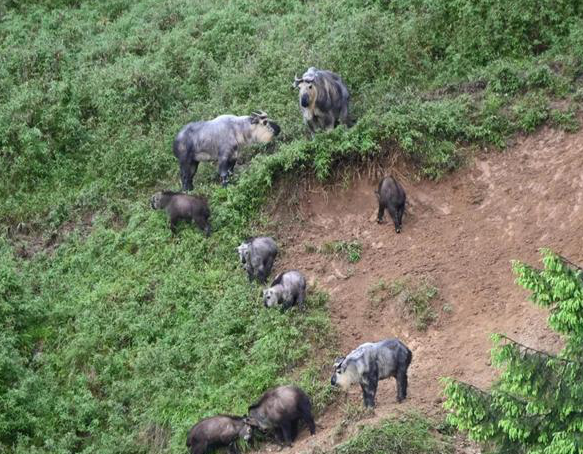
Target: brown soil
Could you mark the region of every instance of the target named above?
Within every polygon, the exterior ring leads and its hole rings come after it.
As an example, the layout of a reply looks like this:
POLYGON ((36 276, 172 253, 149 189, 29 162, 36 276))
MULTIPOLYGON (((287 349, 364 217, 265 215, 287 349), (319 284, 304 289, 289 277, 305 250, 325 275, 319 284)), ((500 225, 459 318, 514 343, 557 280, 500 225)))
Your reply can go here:
MULTIPOLYGON (((534 135, 517 139, 515 146, 503 154, 490 154, 476 158, 475 163, 437 183, 409 181, 400 173, 409 201, 401 234, 396 234, 387 213, 384 225, 376 224, 377 205, 374 190, 377 182, 364 179, 353 181, 346 190, 338 186, 304 192, 294 212, 277 212, 280 219, 295 219, 278 233, 284 252, 277 269, 298 268, 331 295, 329 306, 333 323, 340 335, 340 350, 346 354, 363 342, 398 336, 413 350, 413 361, 409 371, 409 398, 401 405, 396 404, 394 379, 380 381, 375 416, 362 422, 367 424, 404 410, 415 410, 427 415, 444 414, 441 377, 454 377, 480 387, 488 387, 496 371, 490 366, 491 333, 503 333, 522 343, 538 349, 556 351, 560 348, 560 339, 546 327, 547 312, 528 302, 528 293, 515 283, 510 261, 514 259, 540 265, 539 247, 548 247, 578 263, 583 263, 583 133, 569 134, 545 128, 534 135), (418 331, 411 319, 390 300, 381 307, 372 307, 368 291, 381 280, 389 283, 404 277, 413 280, 428 276, 439 290, 439 297, 433 306, 439 318, 424 332, 418 331), (312 248, 333 240, 358 241, 363 245, 362 259, 355 264, 319 253, 312 248)), ((287 453, 327 449, 354 431, 354 424, 340 437, 334 436, 346 414, 343 403, 332 407, 318 418, 318 433, 312 438, 303 431, 293 447, 286 449, 287 453)), ((354 385, 348 399, 355 405, 361 402, 360 388, 354 385)), ((476 448, 458 446, 458 452, 472 452, 476 448)), ((270 452, 275 446, 269 445, 263 449, 270 452)))

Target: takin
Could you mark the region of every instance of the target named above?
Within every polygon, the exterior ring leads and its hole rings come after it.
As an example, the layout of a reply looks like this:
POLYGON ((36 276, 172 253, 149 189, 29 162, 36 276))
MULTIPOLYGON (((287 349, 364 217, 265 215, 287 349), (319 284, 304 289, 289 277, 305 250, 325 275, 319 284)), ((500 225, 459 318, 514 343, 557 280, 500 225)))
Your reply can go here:
POLYGON ((405 191, 395 178, 391 176, 387 176, 382 179, 379 184, 378 189, 375 193, 377 196, 379 206, 377 222, 382 224, 385 209, 387 209, 394 223, 396 233, 401 233, 402 219, 405 210, 406 198, 405 191))
POLYGON ((219 447, 228 446, 230 454, 238 454, 239 450, 237 444, 238 439, 242 438, 246 441, 250 440, 252 436, 253 428, 241 417, 225 415, 219 415, 212 417, 203 419, 192 427, 187 437, 186 445, 189 449, 190 454, 204 454, 213 450, 219 447))
POLYGON ((348 110, 350 96, 347 88, 338 74, 325 70, 319 70, 311 66, 300 79, 296 77, 293 86, 299 89, 299 102, 304 121, 313 137, 316 129, 327 130, 334 129, 339 123, 350 127, 348 110))
POLYGON ((233 170, 237 160, 240 148, 248 144, 269 142, 280 133, 280 127, 263 112, 259 112, 246 116, 222 115, 210 121, 200 121, 187 124, 178 133, 173 144, 173 152, 179 162, 183 192, 192 190, 192 180, 201 161, 218 161, 219 173, 223 187, 228 183, 228 179, 233 170))
POLYGON ((197 225, 208 237, 211 233, 210 216, 210 212, 206 198, 198 196, 190 195, 168 191, 154 193, 151 199, 151 207, 154 209, 165 209, 170 221, 170 228, 172 233, 176 233, 176 225, 181 219, 197 225))
POLYGON ((298 430, 298 424, 301 419, 306 423, 313 436, 316 428, 311 409, 311 403, 309 397, 299 387, 293 386, 281 386, 267 391, 263 395, 258 402, 249 407, 246 422, 250 425, 258 428, 264 431, 274 430, 277 440, 285 445, 290 446, 297 436, 298 430))
POLYGON ((278 304, 282 304, 282 310, 285 310, 297 304, 300 310, 304 310, 304 303, 306 296, 306 279, 299 271, 294 270, 281 273, 273 280, 270 287, 263 291, 263 300, 265 307, 270 308, 278 304))
POLYGON ((275 260, 278 252, 277 246, 274 240, 269 237, 255 237, 244 242, 237 248, 241 262, 248 274, 249 282, 252 282, 253 279, 257 279, 260 283, 265 284, 267 278, 271 272, 275 260))
POLYGON ((364 343, 354 350, 346 357, 337 358, 334 365, 335 371, 331 379, 332 386, 339 386, 346 392, 352 383, 360 383, 365 407, 374 407, 378 381, 390 377, 395 377, 397 385, 397 401, 400 402, 407 397, 407 371, 412 359, 412 352, 398 339, 393 338, 374 343, 364 343))

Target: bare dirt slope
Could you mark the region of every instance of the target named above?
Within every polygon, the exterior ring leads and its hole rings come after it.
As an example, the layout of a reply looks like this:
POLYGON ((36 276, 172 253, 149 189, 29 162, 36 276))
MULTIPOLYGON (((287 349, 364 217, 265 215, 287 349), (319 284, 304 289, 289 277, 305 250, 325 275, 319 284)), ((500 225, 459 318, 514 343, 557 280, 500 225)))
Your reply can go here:
MULTIPOLYGON (((375 415, 368 423, 402 410, 413 409, 429 415, 443 412, 440 377, 454 377, 486 388, 495 374, 489 363, 490 333, 503 333, 531 347, 557 351, 560 341, 546 326, 547 313, 528 302, 528 293, 514 283, 510 260, 517 259, 535 264, 540 262, 539 247, 548 247, 578 263, 583 263, 583 133, 569 134, 545 128, 531 136, 519 139, 511 149, 502 154, 493 153, 477 158, 473 164, 438 183, 409 181, 400 173, 409 201, 402 233, 397 235, 388 216, 385 225, 376 224, 375 181, 355 180, 346 190, 339 187, 305 191, 296 213, 277 213, 284 217, 295 216, 296 222, 279 231, 284 253, 277 266, 278 270, 297 268, 330 293, 331 317, 341 336, 341 350, 347 353, 361 343, 394 336, 403 340, 413 351, 413 362, 409 371, 409 399, 402 405, 395 404, 395 381, 387 379, 379 385, 375 415), (403 277, 416 278, 429 277, 439 290, 439 299, 433 304, 439 319, 424 332, 418 331, 410 319, 390 304, 374 309, 367 293, 381 279, 388 283, 403 277), (358 241, 363 245, 362 259, 353 265, 342 259, 323 255, 312 248, 333 240, 358 241)), ((315 448, 329 448, 339 439, 333 436, 345 414, 340 405, 330 409, 318 419, 319 430, 315 437, 309 437, 304 430, 290 452, 310 452, 315 448)), ((353 386, 350 402, 360 402, 360 388, 353 386)))

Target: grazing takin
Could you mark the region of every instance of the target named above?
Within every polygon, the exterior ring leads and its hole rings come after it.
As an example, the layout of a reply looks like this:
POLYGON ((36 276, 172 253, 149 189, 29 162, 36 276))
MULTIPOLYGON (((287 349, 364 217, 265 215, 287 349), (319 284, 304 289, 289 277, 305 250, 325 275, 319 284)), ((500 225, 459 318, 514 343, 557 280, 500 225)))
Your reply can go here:
POLYGON ((299 101, 304 121, 313 136, 316 129, 331 130, 341 123, 349 127, 349 100, 350 96, 347 88, 340 76, 330 71, 310 67, 300 79, 296 77, 293 86, 299 89, 299 101))
POLYGON ((211 232, 211 228, 209 220, 210 216, 210 212, 207 201, 203 197, 167 191, 162 192, 158 192, 151 197, 151 207, 154 209, 165 209, 170 221, 170 226, 172 233, 176 233, 176 225, 181 219, 196 224, 208 237, 211 232))
POLYGON ((201 161, 218 161, 219 173, 223 187, 228 183, 228 176, 232 173, 238 157, 239 149, 248 144, 269 142, 280 133, 280 127, 263 112, 259 112, 246 116, 223 115, 209 121, 201 121, 189 123, 180 130, 173 143, 173 152, 179 162, 183 192, 192 189, 192 180, 201 161))
POLYGON ((244 242, 238 247, 238 251, 241 262, 248 274, 249 282, 256 278, 260 283, 265 284, 267 278, 271 272, 278 250, 276 243, 271 237, 256 237, 244 242))
POLYGON ((407 392, 407 370, 412 360, 412 353, 400 340, 393 338, 374 343, 364 343, 354 350, 346 357, 338 358, 334 365, 335 371, 331 379, 332 386, 339 386, 346 392, 352 383, 360 383, 363 394, 364 406, 369 407, 374 407, 378 381, 390 377, 395 377, 397 384, 397 401, 400 402, 406 398, 407 392))
POLYGON ((273 307, 278 304, 282 304, 282 310, 285 310, 296 304, 302 311, 304 308, 304 303, 306 296, 306 279, 299 271, 294 270, 285 272, 279 274, 273 281, 270 288, 263 290, 263 300, 265 307, 273 307))
POLYGON ((192 427, 187 437, 186 445, 189 449, 190 454, 204 454, 213 450, 219 447, 228 446, 230 454, 238 454, 239 450, 237 444, 239 438, 249 441, 252 436, 253 428, 242 417, 223 415, 216 416, 204 419, 192 427))
POLYGON ((401 232, 403 214, 405 210, 406 199, 406 195, 404 190, 394 177, 388 176, 382 179, 379 184, 378 190, 375 192, 377 196, 379 205, 377 222, 382 224, 385 209, 387 209, 394 223, 396 234, 401 232))
POLYGON ((298 424, 301 419, 306 423, 312 435, 315 435, 315 424, 311 409, 311 403, 309 398, 299 387, 293 386, 282 386, 266 391, 258 402, 250 406, 248 410, 247 423, 264 431, 274 430, 277 439, 285 445, 290 446, 297 436, 298 430, 298 424))

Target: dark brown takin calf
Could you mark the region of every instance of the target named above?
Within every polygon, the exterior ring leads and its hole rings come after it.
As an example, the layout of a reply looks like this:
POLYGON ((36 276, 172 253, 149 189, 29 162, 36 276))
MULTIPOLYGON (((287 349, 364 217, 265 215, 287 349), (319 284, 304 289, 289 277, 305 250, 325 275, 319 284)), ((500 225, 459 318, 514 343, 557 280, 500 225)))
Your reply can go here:
POLYGON ((315 425, 311 409, 311 403, 309 397, 299 388, 295 386, 282 386, 266 391, 259 401, 249 407, 246 423, 259 428, 263 431, 274 430, 277 439, 285 445, 290 446, 297 436, 299 419, 301 419, 307 424, 311 434, 315 434, 315 425))
POLYGON ((388 176, 382 179, 379 184, 378 190, 375 192, 377 196, 379 205, 377 222, 382 224, 385 209, 387 209, 394 223, 396 233, 401 233, 402 219, 405 209, 406 199, 406 195, 404 190, 394 177, 388 176))
POLYGON ((155 193, 151 199, 151 207, 154 209, 165 209, 170 221, 170 226, 172 233, 176 233, 176 225, 181 219, 196 224, 208 237, 211 232, 211 228, 209 220, 210 216, 210 211, 206 199, 199 196, 193 196, 185 194, 168 191, 155 193))
POLYGON ((237 444, 238 439, 242 438, 247 442, 252 436, 253 428, 241 417, 225 415, 220 415, 204 419, 193 426, 190 431, 187 437, 186 445, 189 449, 190 454, 204 454, 219 447, 228 446, 230 454, 238 454, 239 450, 237 444))

